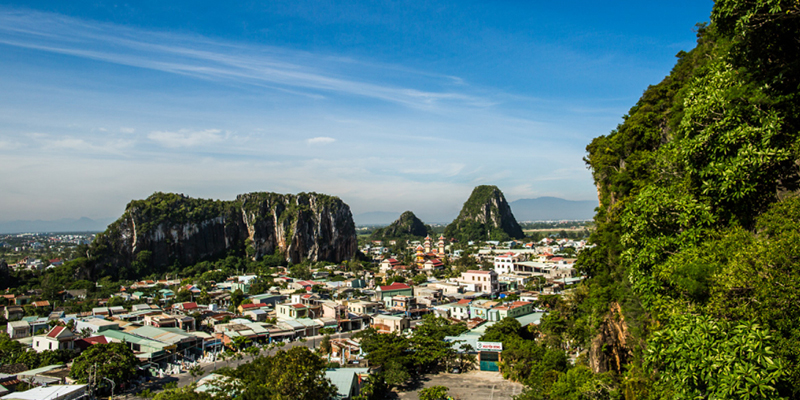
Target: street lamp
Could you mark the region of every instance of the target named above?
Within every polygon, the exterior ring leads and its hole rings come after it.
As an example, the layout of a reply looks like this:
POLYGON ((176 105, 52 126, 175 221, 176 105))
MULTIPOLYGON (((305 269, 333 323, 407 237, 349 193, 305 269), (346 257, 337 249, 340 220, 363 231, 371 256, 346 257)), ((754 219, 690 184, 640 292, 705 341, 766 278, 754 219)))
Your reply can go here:
POLYGON ((112 386, 112 393, 110 399, 113 399, 114 395, 115 383, 114 381, 106 377, 104 377, 102 378, 110 382, 112 386))

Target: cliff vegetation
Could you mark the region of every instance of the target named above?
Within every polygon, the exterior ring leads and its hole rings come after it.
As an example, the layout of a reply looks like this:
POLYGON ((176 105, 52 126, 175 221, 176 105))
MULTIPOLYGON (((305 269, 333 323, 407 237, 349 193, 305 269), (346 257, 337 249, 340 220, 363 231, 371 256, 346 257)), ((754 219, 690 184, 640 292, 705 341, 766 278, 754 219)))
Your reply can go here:
POLYGON ((430 229, 420 219, 416 217, 414 213, 410 211, 406 211, 395 221, 388 226, 375 230, 372 235, 372 238, 380 240, 385 239, 395 239, 418 238, 426 237, 430 233, 430 229))
POLYGON ((524 233, 515 218, 502 192, 495 186, 484 185, 475 187, 472 193, 463 206, 457 218, 447 226, 444 233, 446 237, 456 239, 460 241, 479 240, 506 240, 524 238, 524 233))
POLYGON ((578 355, 575 367, 564 367, 544 350, 525 350, 531 356, 504 355, 503 373, 530 385, 518 399, 566 398, 684 399, 713 398, 783 399, 800 398, 800 290, 800 196, 798 192, 800 157, 800 39, 800 4, 796 1, 767 1, 719 0, 714 6, 710 23, 697 25, 697 48, 679 53, 675 67, 663 81, 648 88, 616 129, 588 144, 586 161, 597 184, 600 204, 595 219, 596 230, 591 239, 598 246, 581 254, 577 264, 587 278, 583 284, 551 305, 551 311, 533 332, 518 332, 512 327, 499 338, 513 347, 514 336, 531 335, 548 348, 578 355))
POLYGON ((87 277, 104 276, 133 279, 170 269, 176 270, 203 260, 216 259, 230 255, 245 256, 254 260, 279 253, 287 262, 318 261, 338 262, 352 258, 357 250, 355 228, 349 206, 336 197, 313 193, 290 195, 260 192, 240 195, 233 201, 197 199, 178 194, 156 193, 144 200, 131 200, 122 216, 97 237, 88 250, 89 270, 84 273, 87 277))

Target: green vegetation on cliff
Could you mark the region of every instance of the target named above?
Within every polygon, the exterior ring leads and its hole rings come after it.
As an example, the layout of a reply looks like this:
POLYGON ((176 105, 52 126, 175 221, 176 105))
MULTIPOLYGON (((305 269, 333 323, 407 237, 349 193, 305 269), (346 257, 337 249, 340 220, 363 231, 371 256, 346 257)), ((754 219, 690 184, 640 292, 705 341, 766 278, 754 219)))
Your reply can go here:
POLYGON ((557 301, 542 299, 550 310, 539 326, 527 332, 501 324, 486 333, 506 343, 501 369, 505 375, 530 386, 518 399, 614 398, 635 399, 779 399, 800 398, 800 277, 800 87, 800 4, 795 0, 719 0, 714 7, 710 24, 697 25, 697 48, 679 54, 674 69, 662 82, 648 88, 615 130, 588 144, 586 161, 598 186, 600 203, 591 240, 598 246, 580 253, 578 266, 588 279, 557 301), (579 355, 574 367, 559 365, 553 349, 579 355), (536 340, 543 350, 518 339, 528 336, 536 340))
POLYGON ((136 214, 143 223, 136 227, 138 234, 145 234, 165 222, 174 225, 190 223, 198 223, 221 216, 230 215, 235 211, 235 204, 219 200, 203 199, 192 198, 181 194, 157 192, 143 200, 132 200, 126 207, 126 212, 136 214))
POLYGON ((444 235, 449 238, 454 238, 460 241, 479 240, 502 240, 516 239, 526 237, 515 218, 502 192, 495 186, 484 185, 475 187, 472 193, 463 206, 457 218, 446 227, 444 235))
POLYGON ((429 228, 418 218, 410 211, 406 211, 395 221, 387 227, 376 229, 372 235, 372 239, 398 239, 415 237, 413 238, 426 237, 429 233, 429 228))
POLYGON ((121 278, 134 279, 162 271, 177 272, 183 266, 195 264, 204 260, 214 260, 229 256, 247 256, 254 260, 280 253, 287 261, 300 262, 305 260, 338 262, 352 258, 356 251, 355 226, 348 206, 337 197, 314 193, 282 194, 261 192, 241 195, 232 201, 194 199, 183 195, 167 193, 156 193, 144 200, 136 200, 129 203, 124 214, 95 239, 88 251, 89 267, 82 275, 88 277, 109 276, 115 279, 121 278))
POLYGON ((568 300, 569 307, 562 308, 564 342, 559 345, 587 349, 587 364, 596 372, 614 373, 614 394, 628 399, 669 398, 794 398, 800 397, 800 333, 796 326, 800 316, 800 293, 796 290, 800 268, 800 198, 797 194, 800 153, 800 100, 798 94, 800 79, 800 2, 778 0, 759 2, 730 0, 716 2, 710 24, 698 25, 698 45, 693 51, 678 53, 678 61, 671 74, 660 83, 648 88, 615 131, 591 141, 586 159, 599 189, 600 205, 592 238, 598 247, 580 254, 579 266, 589 278, 568 300))

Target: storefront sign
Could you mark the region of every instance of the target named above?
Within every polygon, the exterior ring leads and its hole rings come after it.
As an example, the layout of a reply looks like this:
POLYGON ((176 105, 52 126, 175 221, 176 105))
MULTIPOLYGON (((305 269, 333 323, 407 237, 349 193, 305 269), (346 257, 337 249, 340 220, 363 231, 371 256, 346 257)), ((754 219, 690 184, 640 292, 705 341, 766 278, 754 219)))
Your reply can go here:
POLYGON ((501 352, 503 349, 502 342, 484 342, 478 341, 477 344, 477 351, 482 351, 501 352))

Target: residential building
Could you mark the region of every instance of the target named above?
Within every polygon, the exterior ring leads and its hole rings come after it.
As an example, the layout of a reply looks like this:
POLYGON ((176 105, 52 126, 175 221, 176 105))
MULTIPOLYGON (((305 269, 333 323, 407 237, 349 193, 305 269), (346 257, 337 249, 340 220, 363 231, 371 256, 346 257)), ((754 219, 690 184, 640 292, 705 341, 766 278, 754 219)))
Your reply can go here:
POLYGON ((400 295, 407 296, 413 296, 413 291, 412 287, 402 283, 394 282, 393 284, 385 286, 379 286, 376 290, 375 301, 383 301, 387 298, 400 295))
POLYGON ((7 321, 13 321, 20 320, 24 315, 24 311, 22 307, 16 306, 7 306, 4 311, 4 315, 7 321))
POLYGON ((23 338, 31 336, 31 328, 30 324, 26 321, 12 321, 7 324, 7 333, 11 339, 16 339, 23 338))
POLYGON ((285 303, 283 304, 278 304, 276 309, 277 317, 280 319, 290 319, 305 318, 309 316, 309 309, 306 305, 295 303, 285 303))
POLYGON ((494 308, 498 313, 498 320, 501 320, 507 317, 511 317, 514 318, 532 313, 534 310, 533 303, 524 301, 516 301, 512 303, 508 303, 498 306, 494 308))
POLYGON ((70 350, 74 348, 74 340, 77 338, 71 330, 63 326, 55 326, 45 335, 33 337, 33 349, 38 352, 42 352, 46 350, 70 350))
POLYGON ((373 314, 377 312, 380 305, 380 303, 360 300, 353 300, 351 301, 345 301, 343 302, 347 307, 350 312, 365 315, 373 314))
POLYGON ((460 282, 464 284, 473 291, 480 292, 492 295, 499 293, 500 290, 498 278, 498 274, 494 271, 469 270, 462 273, 458 280, 460 282))
POLYGON ((0 397, 0 399, 27 400, 66 400, 81 399, 87 397, 87 385, 83 384, 79 385, 55 385, 35 387, 26 391, 16 392, 0 397))
POLYGON ((410 319, 404 315, 383 315, 379 314, 374 316, 373 315, 371 327, 375 328, 380 333, 386 333, 401 332, 410 328, 410 319))

